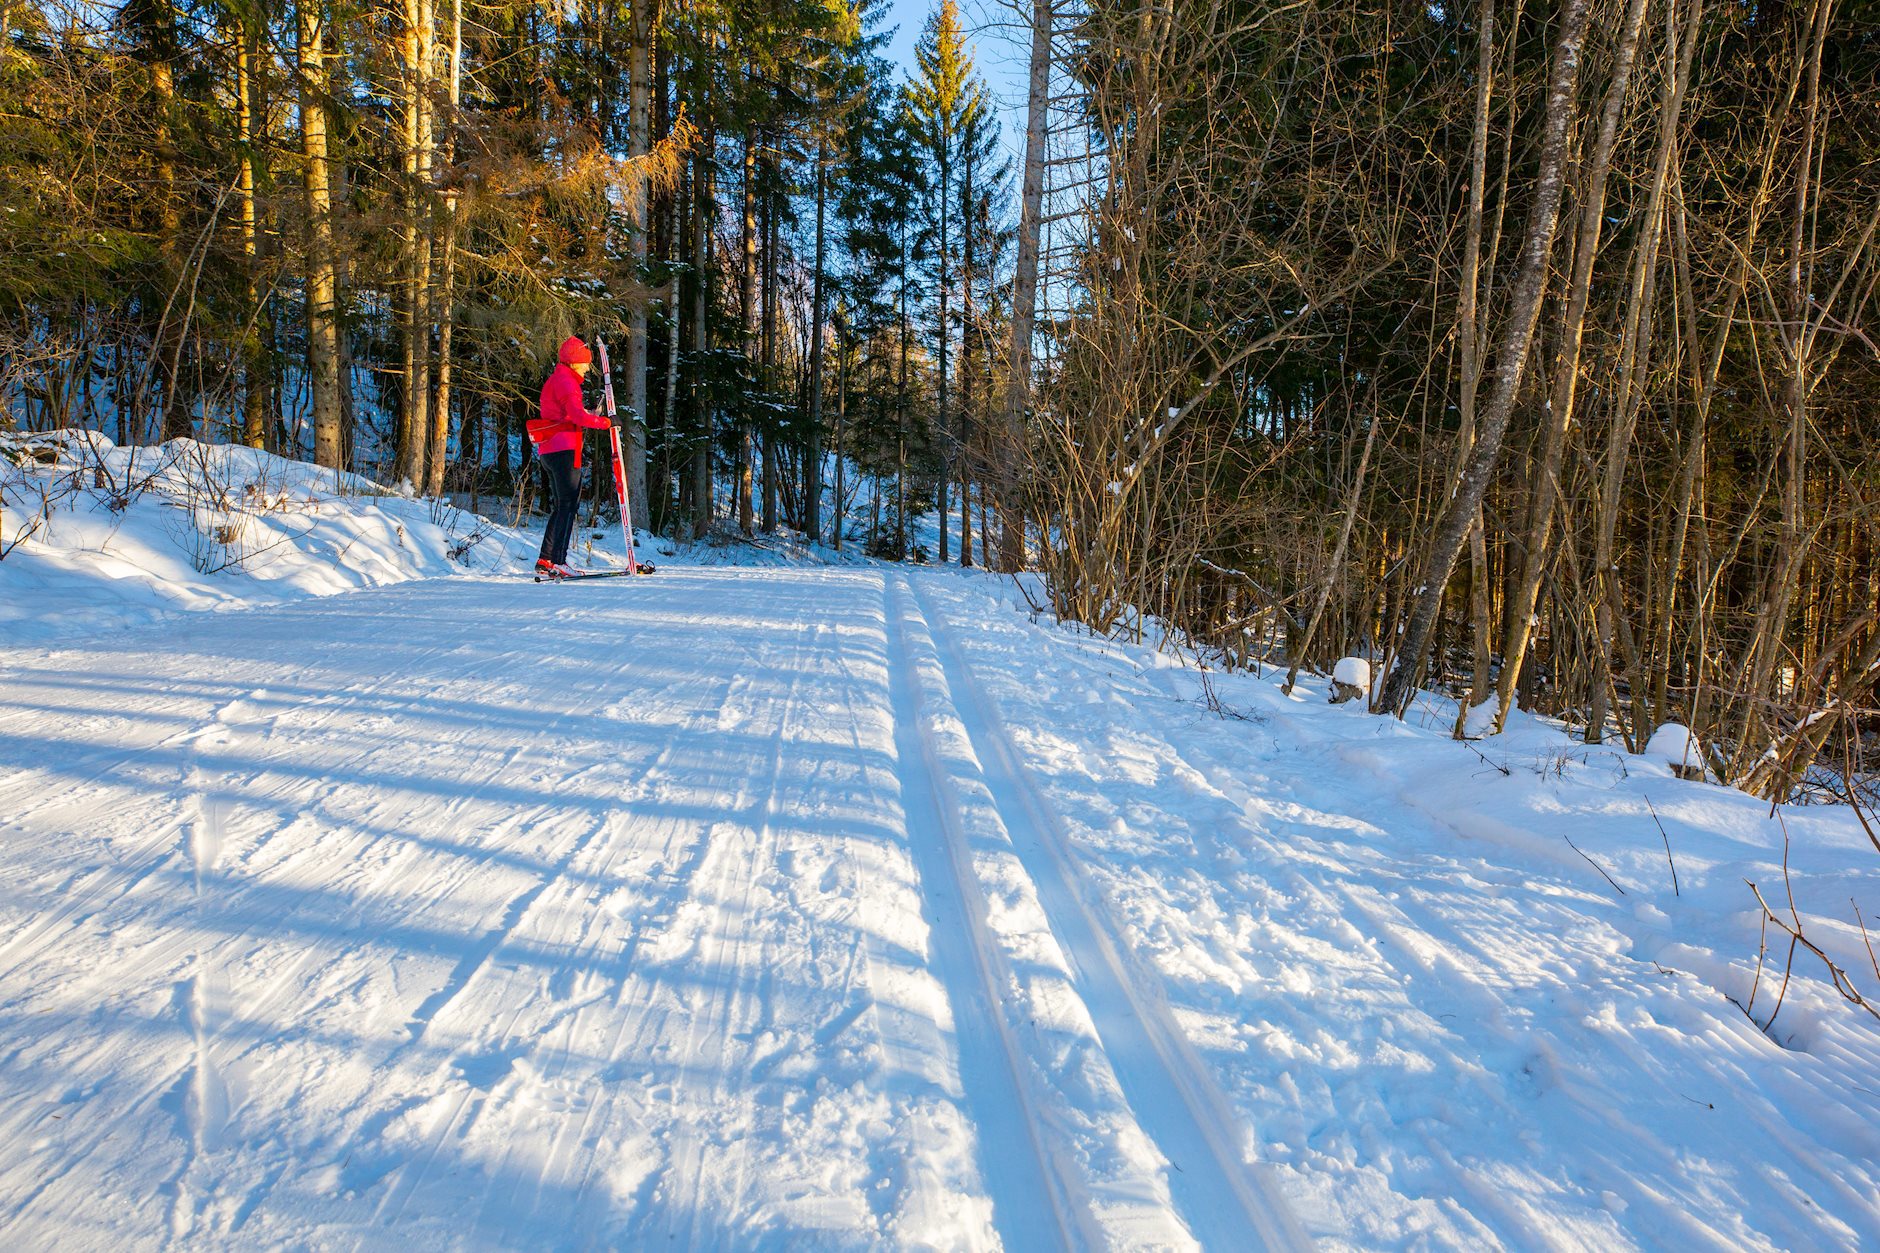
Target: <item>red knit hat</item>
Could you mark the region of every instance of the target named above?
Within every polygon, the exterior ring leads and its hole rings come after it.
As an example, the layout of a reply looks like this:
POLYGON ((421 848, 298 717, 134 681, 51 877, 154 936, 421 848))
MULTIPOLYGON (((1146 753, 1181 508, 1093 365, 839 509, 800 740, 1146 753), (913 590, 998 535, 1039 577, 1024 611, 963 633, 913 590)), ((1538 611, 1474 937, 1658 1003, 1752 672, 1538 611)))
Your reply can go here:
POLYGON ((558 357, 560 362, 571 366, 578 363, 590 363, 593 355, 583 341, 577 336, 569 336, 560 346, 558 357))

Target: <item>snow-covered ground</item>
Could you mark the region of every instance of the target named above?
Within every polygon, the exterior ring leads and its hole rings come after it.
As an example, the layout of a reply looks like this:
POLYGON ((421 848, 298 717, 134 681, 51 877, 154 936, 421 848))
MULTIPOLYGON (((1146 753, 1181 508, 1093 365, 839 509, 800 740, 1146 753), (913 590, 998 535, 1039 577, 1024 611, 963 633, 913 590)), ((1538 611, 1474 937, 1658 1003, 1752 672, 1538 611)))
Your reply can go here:
MULTIPOLYGON (((331 496, 295 542, 312 580, 332 539, 399 518, 386 576, 287 591, 245 571, 130 565, 126 610, 110 612, 111 583, 22 545, 0 571, 0 1242, 7 1247, 1256 1247, 1873 1247, 1880 1237, 1880 1024, 1835 994, 1806 950, 1783 992, 1784 936, 1755 987, 1760 918, 1745 878, 1785 909, 1783 826, 1760 803, 1530 720, 1473 747, 1446 738, 1454 713, 1429 702, 1403 724, 1253 675, 1214 675, 1033 620, 1011 581, 865 563, 832 566, 801 544, 683 549, 644 579, 538 587, 506 556, 480 569, 454 561, 422 502, 331 496), (66 598, 35 610, 15 593, 49 584, 66 598), (180 601, 243 611, 149 616, 180 601)), ((1851 905, 1880 910, 1880 856, 1844 810, 1785 810, 1796 911, 1863 991, 1876 986, 1851 905)), ((533 554, 526 537, 495 535, 483 548, 533 554)))
POLYGON ((52 642, 82 632, 146 624, 178 611, 242 609, 456 572, 524 568, 539 542, 466 512, 389 491, 357 475, 339 474, 242 447, 180 439, 160 446, 118 448, 97 432, 69 431, 31 437, 0 433, 0 644, 52 642))

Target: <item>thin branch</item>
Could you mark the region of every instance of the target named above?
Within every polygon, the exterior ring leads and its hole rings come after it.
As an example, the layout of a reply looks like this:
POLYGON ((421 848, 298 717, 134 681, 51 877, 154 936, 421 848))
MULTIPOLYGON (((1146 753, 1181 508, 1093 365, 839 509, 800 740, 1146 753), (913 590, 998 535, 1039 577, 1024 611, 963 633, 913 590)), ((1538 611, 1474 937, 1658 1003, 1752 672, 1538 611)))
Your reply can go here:
POLYGON ((1596 862, 1574 844, 1570 837, 1563 836, 1570 847, 1598 871, 1615 890, 1622 896, 1626 895, 1625 890, 1596 862))

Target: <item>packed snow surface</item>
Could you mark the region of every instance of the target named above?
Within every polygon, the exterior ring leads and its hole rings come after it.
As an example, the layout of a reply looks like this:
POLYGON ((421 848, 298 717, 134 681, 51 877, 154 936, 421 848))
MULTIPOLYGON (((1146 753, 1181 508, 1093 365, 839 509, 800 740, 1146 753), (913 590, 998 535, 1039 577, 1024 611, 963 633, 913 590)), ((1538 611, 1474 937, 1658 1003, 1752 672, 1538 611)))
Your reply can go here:
POLYGON ((1844 811, 1768 807, 1527 719, 1475 746, 1448 740, 1455 710, 1422 700, 1403 724, 1256 676, 1201 674, 1033 620, 1010 581, 729 548, 679 555, 652 577, 557 586, 473 572, 10 647, 0 655, 0 1233, 6 1248, 1187 1247, 1871 1247, 1880 1241, 1880 1029, 1801 958, 1777 1010, 1783 944, 1756 982, 1759 918, 1745 878, 1783 905, 1784 836, 1798 915, 1862 989, 1874 986, 1849 898, 1880 905, 1880 857, 1844 811))

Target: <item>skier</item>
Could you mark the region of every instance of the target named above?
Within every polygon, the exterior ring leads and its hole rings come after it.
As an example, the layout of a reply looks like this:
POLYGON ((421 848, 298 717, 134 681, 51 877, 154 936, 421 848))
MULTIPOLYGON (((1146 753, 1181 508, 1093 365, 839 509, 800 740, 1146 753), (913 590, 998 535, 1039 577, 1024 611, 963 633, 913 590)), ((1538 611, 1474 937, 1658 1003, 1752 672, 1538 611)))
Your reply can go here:
POLYGON ((592 364, 592 353, 578 336, 570 336, 560 346, 557 366, 543 385, 540 397, 540 416, 527 424, 528 433, 547 476, 552 494, 552 506, 535 570, 541 575, 557 579, 576 573, 565 565, 579 503, 584 428, 605 429, 612 425, 608 417, 585 410, 580 385, 592 364))

